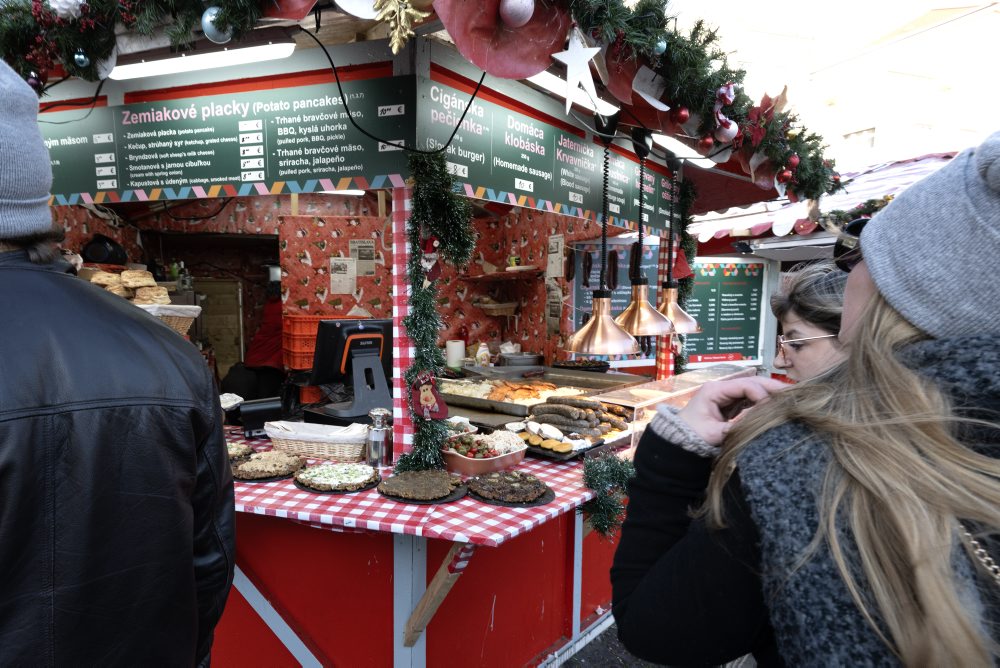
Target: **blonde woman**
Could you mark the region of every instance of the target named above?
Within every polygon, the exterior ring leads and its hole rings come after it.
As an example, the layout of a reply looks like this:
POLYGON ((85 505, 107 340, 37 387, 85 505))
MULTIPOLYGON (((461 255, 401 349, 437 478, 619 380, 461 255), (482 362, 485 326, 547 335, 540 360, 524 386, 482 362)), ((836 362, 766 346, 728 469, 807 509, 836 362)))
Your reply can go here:
POLYGON ((771 298, 771 310, 782 326, 775 353, 774 366, 781 371, 791 380, 797 382, 815 377, 845 360, 844 348, 837 337, 840 329, 843 306, 843 296, 847 275, 836 267, 833 262, 819 262, 798 267, 787 275, 781 290, 771 298))
POLYGON ((612 571, 614 613, 622 641, 634 654, 656 662, 690 665, 720 664, 751 651, 763 666, 991 666, 997 664, 1000 612, 1000 540, 1000 285, 994 275, 1000 255, 1000 136, 1000 132, 905 192, 867 224, 856 247, 840 257, 849 275, 840 337, 848 347, 848 361, 826 375, 782 391, 770 378, 745 379, 706 385, 682 411, 659 413, 637 449, 628 512, 612 571), (727 420, 735 405, 761 402, 735 423, 727 420), (688 510, 701 506, 702 512, 693 521, 688 510))

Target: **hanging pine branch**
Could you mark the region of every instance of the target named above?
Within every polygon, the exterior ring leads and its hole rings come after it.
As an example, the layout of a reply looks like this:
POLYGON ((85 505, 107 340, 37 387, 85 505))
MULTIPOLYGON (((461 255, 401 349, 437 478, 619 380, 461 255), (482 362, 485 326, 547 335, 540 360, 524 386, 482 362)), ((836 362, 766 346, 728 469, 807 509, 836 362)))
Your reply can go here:
POLYGON ((610 453, 599 457, 584 460, 583 481, 586 487, 596 492, 596 496, 581 506, 578 511, 586 515, 595 531, 607 538, 612 538, 621 526, 625 510, 624 499, 627 495, 627 483, 636 475, 633 463, 610 453))
MULTIPOLYGON (((689 263, 693 263, 697 253, 697 241, 688 231, 688 226, 691 222, 690 212, 697 195, 696 188, 692 181, 682 181, 679 186, 680 190, 678 200, 680 212, 679 219, 679 227, 680 239, 679 246, 689 263)), ((694 282, 694 276, 689 276, 678 281, 678 305, 686 311, 688 300, 693 290, 694 282)), ((681 339, 681 352, 674 357, 674 374, 680 374, 686 370, 687 356, 683 346, 685 336, 679 335, 681 339)))
POLYGON ((410 399, 409 389, 421 372, 428 372, 437 377, 443 369, 445 360, 436 342, 443 323, 437 310, 438 290, 436 280, 427 280, 427 272, 421 262, 421 248, 426 237, 435 237, 439 244, 437 249, 442 258, 457 266, 468 264, 476 243, 471 224, 471 207, 468 201, 454 192, 454 180, 447 171, 445 155, 441 153, 432 155, 409 153, 409 167, 414 183, 411 201, 411 213, 407 226, 407 235, 410 248, 407 275, 410 288, 409 315, 404 318, 404 326, 414 348, 413 362, 404 375, 409 410, 414 426, 413 450, 399 458, 395 468, 397 472, 440 468, 444 466, 440 448, 448 433, 443 420, 425 419, 415 410, 410 399))

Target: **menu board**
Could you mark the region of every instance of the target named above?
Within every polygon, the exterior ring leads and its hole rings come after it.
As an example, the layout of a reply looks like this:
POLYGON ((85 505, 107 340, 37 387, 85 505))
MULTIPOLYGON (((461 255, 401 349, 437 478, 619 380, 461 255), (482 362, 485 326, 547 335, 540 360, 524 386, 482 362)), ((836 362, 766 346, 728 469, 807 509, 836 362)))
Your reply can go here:
MULTIPOLYGON (((459 126, 453 140, 446 150, 449 170, 469 196, 597 220, 601 212, 604 146, 588 138, 582 130, 574 131, 484 99, 477 99, 469 103, 469 94, 432 80, 421 79, 417 117, 419 142, 422 148, 433 150, 446 145, 453 131, 459 126)), ((639 162, 612 149, 609 156, 608 200, 610 224, 633 228, 638 218, 639 162)), ((657 207, 669 199, 668 179, 651 171, 658 168, 650 164, 646 178, 645 207, 647 225, 663 228, 666 224, 666 206, 657 207)))
POLYGON ((720 258, 720 261, 697 261, 691 265, 694 272, 694 287, 685 307, 687 312, 699 322, 703 332, 686 336, 685 347, 691 365, 727 362, 757 364, 762 363, 763 297, 766 269, 765 262, 720 258))
MULTIPOLYGON (((596 242, 573 243, 575 260, 574 299, 573 322, 575 330, 581 328, 592 312, 592 291, 598 288, 600 280, 600 244, 596 242), (591 257, 591 267, 586 286, 583 280, 584 273, 583 268, 584 256, 589 253, 591 257)), ((608 246, 609 254, 613 249, 618 255, 617 288, 612 291, 611 310, 613 316, 620 314, 627 306, 631 300, 631 283, 629 277, 629 268, 632 244, 614 244, 609 242, 608 246)), ((643 245, 643 257, 640 265, 642 275, 649 280, 648 297, 650 303, 656 306, 660 286, 657 282, 658 246, 643 245)), ((655 356, 655 338, 651 354, 655 356)))
MULTIPOLYGON (((388 186, 387 176, 405 173, 405 163, 399 148, 366 137, 349 122, 344 102, 334 84, 319 85, 208 96, 90 109, 85 116, 80 109, 42 114, 40 124, 53 163, 55 203, 75 203, 78 199, 100 201, 98 194, 112 191, 120 200, 268 194, 388 186)), ((369 132, 388 141, 411 144, 414 140, 415 77, 407 76, 345 82, 344 92, 351 115, 369 132)))

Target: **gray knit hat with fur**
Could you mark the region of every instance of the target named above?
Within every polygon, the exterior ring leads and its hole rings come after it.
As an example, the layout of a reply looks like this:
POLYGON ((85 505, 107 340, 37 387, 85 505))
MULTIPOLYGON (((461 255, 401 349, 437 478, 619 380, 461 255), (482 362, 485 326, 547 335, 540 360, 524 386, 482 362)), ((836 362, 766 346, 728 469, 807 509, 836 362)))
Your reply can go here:
POLYGON ((49 153, 42 138, 37 121, 39 99, 25 81, 0 58, 0 239, 11 239, 50 231, 53 225, 52 215, 48 204, 52 182, 52 175, 49 153))
POLYGON ((944 167, 905 190, 867 224, 861 234, 861 245, 865 262, 878 289, 888 302, 910 322, 935 338, 975 335, 1000 335, 1000 215, 1000 132, 996 132, 977 148, 964 151, 944 167))

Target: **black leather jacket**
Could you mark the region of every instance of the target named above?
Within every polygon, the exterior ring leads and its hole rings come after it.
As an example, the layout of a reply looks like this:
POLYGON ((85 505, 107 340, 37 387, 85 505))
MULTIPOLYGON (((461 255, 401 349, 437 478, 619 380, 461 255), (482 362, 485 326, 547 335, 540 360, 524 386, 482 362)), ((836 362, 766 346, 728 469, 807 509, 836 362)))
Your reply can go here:
POLYGON ((213 634, 232 581, 234 562, 233 490, 216 391, 206 364, 191 344, 135 306, 52 265, 31 265, 25 252, 0 252, 0 666, 190 666, 207 661, 213 634))

